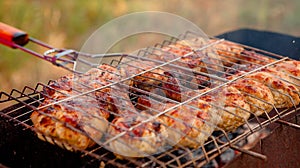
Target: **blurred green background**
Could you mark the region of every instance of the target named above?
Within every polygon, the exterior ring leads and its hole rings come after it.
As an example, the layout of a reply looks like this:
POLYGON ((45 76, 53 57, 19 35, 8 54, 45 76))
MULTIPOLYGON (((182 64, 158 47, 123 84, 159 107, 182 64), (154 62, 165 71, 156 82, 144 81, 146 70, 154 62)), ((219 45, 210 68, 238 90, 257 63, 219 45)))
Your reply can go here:
MULTIPOLYGON (((200 27, 206 33, 211 36, 217 35, 225 32, 242 28, 252 28, 260 30, 268 30, 292 35, 296 36, 300 36, 300 0, 228 0, 224 1, 218 0, 184 0, 186 1, 174 0, 170 1, 164 0, 153 0, 149 1, 133 0, 109 0, 105 1, 87 0, 83 1, 65 0, 61 1, 57 0, 19 0, 15 1, 7 0, 0 0, 0 21, 17 27, 27 32, 33 37, 43 41, 56 47, 69 48, 79 50, 86 39, 94 31, 102 25, 116 17, 134 12, 149 11, 161 11, 173 13, 183 17, 191 21, 200 27)), ((21 89, 26 85, 34 87, 37 82, 47 82, 51 79, 56 79, 60 76, 68 72, 49 63, 41 60, 23 52, 0 46, 0 91, 4 91, 8 92, 14 88, 21 89)))

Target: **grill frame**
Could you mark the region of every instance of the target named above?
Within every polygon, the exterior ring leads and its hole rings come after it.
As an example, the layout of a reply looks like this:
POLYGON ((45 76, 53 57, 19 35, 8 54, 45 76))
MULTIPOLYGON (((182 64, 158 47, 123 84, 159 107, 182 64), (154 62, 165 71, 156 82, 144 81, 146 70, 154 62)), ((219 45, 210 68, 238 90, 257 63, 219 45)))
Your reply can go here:
MULTIPOLYGON (((12 90, 11 94, 2 93, 1 95, 2 99, 4 94, 5 95, 10 98, 7 98, 9 99, 2 101, 4 102, 9 100, 10 99, 14 99, 12 95, 16 94, 17 93, 26 97, 25 94, 26 96, 25 92, 27 92, 29 90, 37 91, 39 87, 43 85, 44 84, 38 84, 35 88, 25 87, 23 91, 12 90)), ((292 113, 293 110, 289 111, 280 111, 283 113, 277 113, 278 116, 277 117, 281 115, 281 114, 292 113)), ((92 154, 88 151, 81 151, 87 154, 92 156, 93 157, 97 158, 96 156, 92 154)), ((1 112, 1 116, 3 116, 7 118, 11 118, 8 120, 13 120, 10 116, 6 116, 3 112, 1 112)), ((271 119, 272 121, 269 120, 269 122, 275 122, 276 120, 276 114, 274 118, 275 119, 271 119)), ((251 131, 254 131, 252 132, 259 131, 261 128, 257 130, 256 130, 257 128, 251 131)), ((222 150, 217 150, 218 154, 222 153, 220 151, 222 150)), ((31 128, 29 125, 29 127, 25 125, 25 128, 31 128)), ((14 100, 17 101, 20 99, 18 98, 14 100)), ((210 159, 206 160, 205 163, 210 160, 210 159)), ((281 61, 285 59, 287 59, 288 58, 283 58, 281 61)), ((268 126, 269 124, 264 125, 264 124, 261 125, 268 126)), ((19 122, 17 119, 15 122, 19 122)), ((221 148, 225 150, 227 148, 221 148)), ((206 158, 207 159, 208 157, 209 156, 205 156, 206 158)), ((133 161, 131 162, 135 162, 131 159, 128 159, 133 161)), ((121 166, 121 165, 115 165, 117 166, 121 166)), ((229 146, 229 144, 225 145, 228 146, 229 146)), ((262 50, 258 50, 256 51, 260 51, 262 50)), ((243 151, 246 152, 247 154, 247 151, 243 151)), ((199 166, 199 165, 200 164, 196 165, 199 166)), ((167 41, 166 43, 168 43, 167 41)), ((21 101, 20 103, 22 103, 21 101)), ((28 105, 27 103, 26 105, 28 105)), ((242 137, 241 139, 243 139, 242 137)), ((164 164, 163 162, 162 164, 164 164)), ((203 162, 202 164, 204 164, 203 162)), ((162 166, 161 164, 160 166, 162 166)))

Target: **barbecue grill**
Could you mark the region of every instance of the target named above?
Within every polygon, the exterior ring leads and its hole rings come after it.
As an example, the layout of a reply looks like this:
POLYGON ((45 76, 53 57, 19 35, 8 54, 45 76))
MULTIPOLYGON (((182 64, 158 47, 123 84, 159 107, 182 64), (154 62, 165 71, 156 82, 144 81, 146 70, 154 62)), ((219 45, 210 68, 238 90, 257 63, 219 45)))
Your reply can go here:
MULTIPOLYGON (((181 76, 175 79, 182 85, 183 90, 192 91, 195 84, 193 80, 189 80, 185 77, 192 77, 195 73, 190 67, 182 62, 181 58, 199 54, 220 55, 212 59, 219 63, 230 54, 235 54, 217 47, 225 39, 214 38, 209 42, 197 41, 199 36, 189 31, 180 37, 167 40, 152 47, 140 50, 137 55, 123 54, 104 54, 92 55, 80 53, 72 50, 56 49, 35 39, 29 37, 22 31, 21 36, 21 42, 8 40, 8 43, 3 43, 11 47, 20 49, 51 62, 55 65, 60 66, 73 72, 75 77, 81 78, 83 74, 69 67, 77 61, 86 64, 92 68, 98 67, 98 65, 92 64, 78 57, 79 55, 88 58, 103 57, 110 58, 108 64, 113 67, 129 69, 134 68, 138 73, 122 75, 124 74, 116 74, 122 77, 116 81, 108 81, 109 83, 93 89, 80 81, 74 80, 74 89, 73 93, 60 100, 56 100, 48 104, 42 104, 50 95, 45 90, 54 90, 52 84, 56 81, 51 81, 47 84, 39 83, 34 88, 25 86, 23 90, 13 90, 9 93, 0 92, 1 104, 5 107, 0 111, 4 133, 9 134, 16 132, 23 141, 15 143, 16 139, 8 140, 1 153, 5 159, 1 160, 4 164, 15 166, 10 157, 23 155, 25 159, 20 158, 25 165, 28 161, 25 154, 18 155, 18 151, 8 151, 16 145, 28 148, 24 151, 35 151, 32 157, 41 154, 47 156, 46 159, 58 161, 60 166, 81 165, 86 166, 109 167, 192 167, 213 166, 213 162, 230 150, 265 161, 267 157, 263 154, 245 147, 250 136, 260 134, 270 134, 269 129, 273 131, 278 124, 287 125, 294 129, 300 129, 298 118, 299 114, 299 108, 294 102, 290 95, 286 95, 294 105, 289 108, 277 108, 273 105, 256 97, 253 98, 273 106, 272 111, 259 116, 252 113, 248 110, 241 108, 245 113, 250 113, 252 117, 243 121, 244 129, 240 127, 234 131, 226 131, 210 121, 202 121, 214 130, 214 132, 202 131, 207 136, 207 140, 196 148, 192 148, 181 145, 175 147, 167 145, 159 147, 160 151, 149 154, 145 151, 141 151, 135 146, 130 145, 120 140, 127 133, 164 115, 192 127, 192 125, 168 115, 167 112, 182 106, 190 106, 189 103, 204 95, 212 93, 248 75, 291 59, 277 54, 245 45, 239 44, 246 52, 242 54, 247 63, 251 63, 252 53, 262 56, 257 58, 260 63, 255 64, 255 68, 231 80, 225 79, 232 71, 237 71, 240 67, 236 62, 225 62, 231 66, 216 65, 223 70, 214 70, 214 62, 207 60, 205 69, 211 68, 210 72, 197 72, 201 75, 208 77, 209 84, 201 82, 196 87, 206 87, 210 85, 210 90, 201 93, 197 92, 181 101, 175 101, 163 95, 130 85, 129 83, 140 83, 137 77, 143 76, 143 79, 156 80, 142 75, 148 74, 157 75, 156 70, 167 69, 174 75, 181 76), (137 99, 142 95, 147 97, 151 104, 156 101, 165 102, 172 102, 173 106, 160 111, 150 106, 150 110, 159 111, 146 117, 139 113, 135 113, 134 117, 141 116, 143 121, 131 126, 128 130, 122 130, 119 134, 113 135, 92 125, 87 124, 89 129, 94 129, 108 138, 98 138, 92 133, 71 125, 45 113, 44 108, 72 100, 82 96, 93 97, 91 95, 107 88, 113 88, 121 93, 126 93, 135 106, 140 105, 137 99), (62 139, 46 134, 34 126, 30 117, 34 111, 51 118, 67 128, 85 135, 97 143, 95 146, 83 149, 62 139), (177 46, 171 46, 183 40, 189 40, 201 46, 191 51, 187 51, 182 57, 171 57, 167 60, 163 61, 156 59, 160 54, 171 54, 164 49, 170 47, 175 50, 177 46), (135 151, 142 157, 127 157, 113 150, 109 144, 115 141, 119 142, 135 151), (28 40, 49 49, 45 54, 40 54, 27 49, 23 46, 28 40), (137 60, 148 63, 153 61, 155 66, 149 65, 148 69, 131 64, 137 60), (264 58, 271 58, 275 60, 271 63, 265 62, 264 58), (46 142, 41 141, 35 136, 37 135, 46 142), (125 91, 121 88, 130 88, 125 91), (81 158, 76 161, 72 158, 81 158)), ((50 167, 57 166, 55 162, 47 162, 38 161, 34 163, 28 163, 28 167, 50 167)), ((242 118, 220 106, 211 104, 211 106, 238 118, 242 118)), ((79 107, 79 111, 88 116, 97 117, 79 107)), ((114 126, 113 120, 108 119, 108 126, 114 126)), ((151 147, 154 146, 147 139, 143 140, 151 147)), ((168 129, 173 129, 169 125, 161 124, 168 129)), ((164 90, 161 85, 153 87, 164 90)), ((122 102, 118 108, 125 108, 122 102)), ((111 71, 107 71, 110 75, 115 73, 111 71)), ((120 98, 120 102, 128 100, 120 98)), ((295 134, 299 134, 299 130, 295 130, 295 134)), ((175 85, 169 81, 168 85, 175 85)), ((112 94, 113 98, 119 96, 112 94)), ((111 113, 114 117, 119 115, 111 113)), ((5 134, 1 136, 10 137, 5 134)), ((256 137, 258 142, 260 137, 256 137)), ((160 75, 165 77, 167 74, 160 75)), ((294 164, 299 165, 299 162, 294 164)))

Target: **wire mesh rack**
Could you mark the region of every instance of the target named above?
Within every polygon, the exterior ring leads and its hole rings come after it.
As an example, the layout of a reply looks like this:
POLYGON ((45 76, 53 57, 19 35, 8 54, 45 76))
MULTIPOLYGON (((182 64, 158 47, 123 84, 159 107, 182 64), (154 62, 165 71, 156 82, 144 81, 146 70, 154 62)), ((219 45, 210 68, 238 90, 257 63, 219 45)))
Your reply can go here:
MULTIPOLYGON (((294 60, 261 50, 215 38, 204 39, 188 31, 182 36, 164 41, 152 47, 140 50, 137 55, 123 54, 108 54, 108 62, 100 65, 92 64, 83 60, 79 60, 92 68, 88 72, 71 74, 45 84, 39 82, 35 88, 26 86, 22 91, 13 89, 10 93, 0 92, 2 110, 0 115, 9 121, 35 132, 40 139, 59 146, 67 150, 81 152, 83 157, 91 157, 90 162, 99 161, 111 166, 120 167, 200 167, 206 165, 225 152, 230 149, 245 153, 261 159, 266 159, 265 155, 243 148, 247 137, 265 129, 270 124, 276 122, 284 123, 296 128, 300 126, 282 120, 285 116, 297 113, 299 101, 299 80, 298 76, 283 68, 288 63, 298 64, 294 60), (255 74, 262 76, 265 72, 270 75, 257 81, 255 74), (256 93, 248 92, 255 87, 256 93), (245 129, 240 131, 243 124, 245 129)), ((59 66, 64 66, 77 60, 79 54, 73 51, 52 49, 46 54, 52 62, 63 61, 59 66)), ((105 56, 101 55, 84 55, 91 58, 105 56)))

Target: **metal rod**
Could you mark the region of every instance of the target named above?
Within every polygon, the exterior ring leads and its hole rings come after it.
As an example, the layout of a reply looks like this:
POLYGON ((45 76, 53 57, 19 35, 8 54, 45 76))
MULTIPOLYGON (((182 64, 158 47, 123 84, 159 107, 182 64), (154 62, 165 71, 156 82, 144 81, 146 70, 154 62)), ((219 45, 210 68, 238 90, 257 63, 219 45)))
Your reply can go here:
POLYGON ((285 125, 298 129, 300 129, 300 125, 286 121, 279 119, 275 122, 277 122, 281 124, 285 125))
POLYGON ((43 47, 50 49, 54 49, 54 47, 50 46, 50 45, 43 42, 34 38, 30 37, 29 36, 29 40, 34 43, 43 47))
POLYGON ((267 156, 259 153, 248 150, 238 147, 234 145, 230 145, 231 148, 235 150, 237 150, 241 152, 257 158, 261 159, 266 161, 267 160, 267 156))

